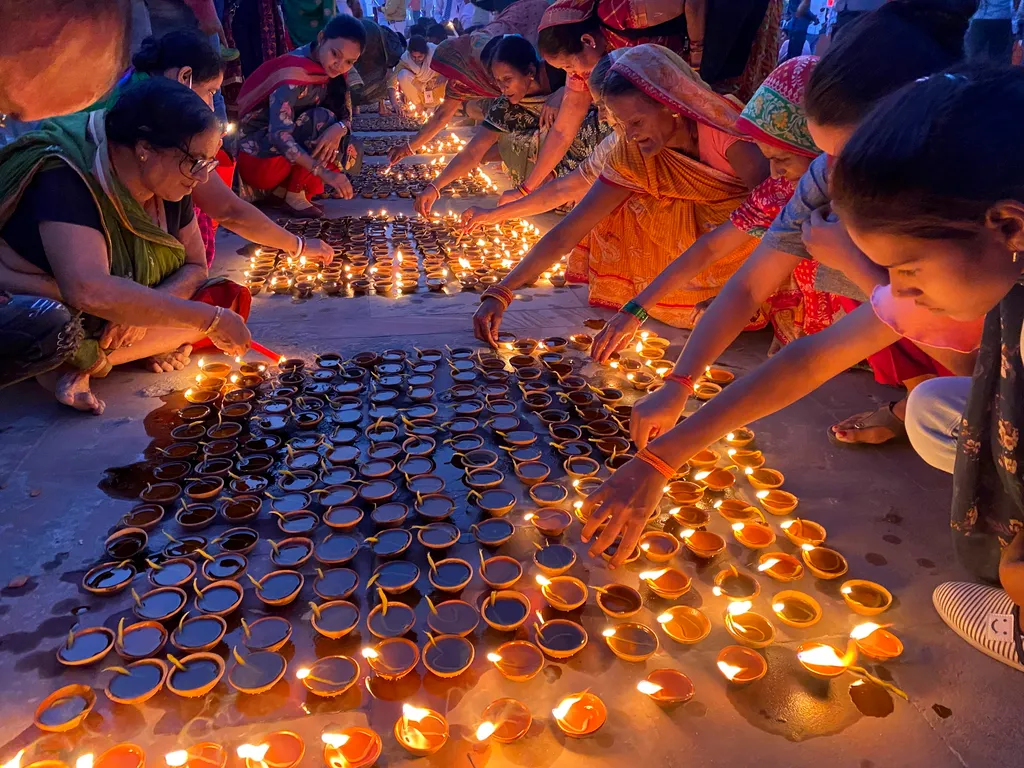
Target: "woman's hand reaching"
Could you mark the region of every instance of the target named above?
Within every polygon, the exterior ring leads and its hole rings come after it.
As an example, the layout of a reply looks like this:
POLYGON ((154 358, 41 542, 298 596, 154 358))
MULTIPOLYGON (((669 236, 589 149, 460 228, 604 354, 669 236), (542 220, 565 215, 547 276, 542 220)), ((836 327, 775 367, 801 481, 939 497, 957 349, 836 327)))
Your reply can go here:
POLYGON ((477 206, 471 206, 461 213, 461 222, 462 228, 466 231, 471 231, 482 225, 499 221, 500 217, 495 214, 496 209, 487 209, 477 206))
POLYGON ((668 381, 659 389, 647 395, 635 403, 630 420, 631 438, 639 450, 645 448, 650 441, 672 429, 686 406, 690 393, 685 387, 674 381, 668 381))
POLYGON ((420 215, 425 217, 429 215, 433 205, 439 199, 440 194, 434 185, 429 185, 415 197, 414 208, 420 215))
POLYGON ((251 335, 244 320, 240 315, 229 309, 223 309, 220 321, 215 329, 209 335, 210 340, 223 352, 232 357, 244 355, 251 345, 251 335))
POLYGON ((632 314, 620 311, 608 321, 606 325, 596 336, 591 350, 591 356, 596 362, 603 363, 607 362, 612 354, 622 349, 629 344, 640 325, 639 320, 632 314))
POLYGON ((663 496, 665 477, 644 461, 633 459, 619 469, 593 493, 584 500, 581 513, 587 520, 582 533, 582 542, 587 543, 597 535, 589 550, 591 556, 597 557, 618 541, 617 550, 609 565, 614 569, 625 562, 635 549, 647 523, 663 496))
POLYGON ((498 333, 505 308, 498 299, 488 297, 483 299, 479 307, 473 316, 474 334, 476 338, 488 344, 493 348, 497 348, 497 341, 498 333))

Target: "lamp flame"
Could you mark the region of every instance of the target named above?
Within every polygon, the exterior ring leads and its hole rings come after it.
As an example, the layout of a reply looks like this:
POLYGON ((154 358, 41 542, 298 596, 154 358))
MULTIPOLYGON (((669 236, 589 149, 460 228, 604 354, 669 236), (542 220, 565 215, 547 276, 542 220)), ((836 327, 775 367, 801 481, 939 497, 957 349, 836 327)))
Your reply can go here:
POLYGON ((652 696, 663 690, 663 687, 648 680, 640 680, 636 687, 639 692, 649 696, 652 696))
POLYGON ((404 720, 414 722, 420 722, 430 714, 430 710, 416 707, 407 703, 402 706, 403 718, 404 720))
POLYGON ((607 638, 612 637, 616 634, 616 630, 613 628, 608 628, 602 631, 602 636, 607 638))
POLYGON ((639 574, 639 578, 644 581, 656 581, 661 578, 664 574, 668 572, 668 568, 655 571, 646 571, 639 574))
POLYGON ((251 745, 253 744, 242 744, 237 748, 236 752, 239 758, 251 760, 259 762, 263 762, 269 748, 269 744, 251 745))
POLYGON ((673 617, 671 613, 665 612, 657 617, 656 621, 661 624, 665 624, 672 621, 673 617))
POLYGON ((580 696, 571 696, 562 700, 557 707, 552 710, 552 713, 557 720, 563 720, 569 712, 572 707, 583 698, 580 696))
POLYGON ((164 758, 167 765, 171 768, 179 768, 187 763, 188 759, 188 752, 185 750, 177 750, 166 754, 164 758))
POLYGON ((491 652, 487 654, 487 659, 492 663, 496 664, 502 660, 502 658, 499 654, 491 652))
POLYGON ((310 669, 306 668, 301 668, 296 671, 296 679, 303 680, 309 677, 310 673, 310 669))
POLYGON ((743 670, 743 668, 738 666, 732 665, 722 661, 718 661, 717 665, 722 674, 730 681, 734 680, 743 670))
POLYGON ((756 498, 761 499, 762 499, 766 498, 769 494, 770 493, 766 490, 763 490, 759 491, 755 494, 756 498))
POLYGON ((823 667, 848 667, 852 660, 849 656, 840 656, 834 647, 827 645, 821 645, 798 653, 797 656, 799 661, 807 665, 823 667))
POLYGON ((680 532, 680 538, 685 540, 689 538, 695 534, 695 529, 690 528, 684 530, 680 532))
POLYGON ((708 470, 704 470, 699 472, 695 476, 695 480, 699 481, 704 479, 712 473, 708 470))
POLYGON ((362 649, 361 654, 364 658, 369 659, 378 659, 378 653, 372 648, 367 647, 362 649))
POLYGON ((485 741, 496 731, 497 727, 494 723, 487 721, 488 722, 481 723, 476 730, 475 736, 478 741, 485 741))
POLYGON ((92 753, 89 753, 78 757, 75 763, 75 768, 93 768, 94 762, 94 757, 92 753))
POLYGON ((727 613, 731 616, 738 616, 749 611, 752 607, 752 603, 749 601, 739 601, 728 604, 727 613))
POLYGON ((738 532, 744 530, 745 524, 741 522, 737 522, 731 525, 732 531, 738 532))
POLYGON ((850 634, 850 637, 855 640, 862 640, 868 637, 877 630, 883 628, 879 625, 871 622, 866 622, 854 627, 850 634))
POLYGON ((543 587, 551 585, 551 581, 541 574, 537 574, 535 578, 536 582, 543 587))
POLYGON ((638 354, 642 351, 643 347, 642 341, 638 341, 636 345, 635 346, 635 352, 638 354))
POLYGON ((770 558, 757 567, 758 572, 763 572, 769 570, 779 563, 781 559, 775 558, 770 558))
POLYGON ((321 741, 325 744, 333 748, 338 749, 347 744, 350 739, 348 735, 344 734, 328 733, 323 733, 321 736, 321 741))

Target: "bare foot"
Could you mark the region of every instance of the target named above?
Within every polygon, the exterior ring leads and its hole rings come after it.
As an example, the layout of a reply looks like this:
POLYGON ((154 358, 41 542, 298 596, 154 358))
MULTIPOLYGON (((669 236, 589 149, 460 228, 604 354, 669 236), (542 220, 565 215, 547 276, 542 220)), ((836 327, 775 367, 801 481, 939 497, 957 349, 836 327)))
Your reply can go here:
POLYGON ((62 373, 57 379, 54 386, 54 393, 57 400, 62 403, 80 411, 91 412, 96 415, 102 415, 106 404, 91 392, 89 375, 78 371, 62 373))
POLYGON ((906 428, 898 413, 906 408, 902 402, 882 407, 875 411, 861 413, 848 418, 831 427, 831 432, 835 441, 847 444, 862 444, 879 445, 906 436, 906 428))
POLYGON ((192 349, 192 345, 188 344, 184 344, 175 350, 164 354, 152 356, 145 361, 145 364, 150 371, 157 373, 172 372, 176 370, 182 370, 190 364, 190 356, 192 349))

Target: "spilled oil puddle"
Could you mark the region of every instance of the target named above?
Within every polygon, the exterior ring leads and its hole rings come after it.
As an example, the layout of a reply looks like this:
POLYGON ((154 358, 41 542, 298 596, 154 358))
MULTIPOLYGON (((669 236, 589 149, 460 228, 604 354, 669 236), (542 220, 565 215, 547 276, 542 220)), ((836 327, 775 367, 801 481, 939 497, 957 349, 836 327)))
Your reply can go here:
POLYGON ((952 714, 952 710, 944 705, 938 704, 933 704, 932 709, 939 718, 944 719, 949 718, 952 714))
POLYGON ((870 717, 883 718, 893 713, 896 704, 889 692, 876 683, 862 679, 852 682, 849 688, 849 696, 854 705, 861 714, 870 717))
POLYGON ((144 420, 144 427, 147 435, 153 439, 146 451, 146 460, 125 466, 108 468, 98 485, 99 489, 112 498, 123 500, 136 500, 147 485, 156 481, 153 474, 155 468, 161 460, 165 460, 155 446, 165 446, 173 442, 169 433, 180 421, 176 412, 187 404, 182 393, 174 393, 161 398, 163 405, 147 414, 144 420))
POLYGON ((865 560, 870 564, 876 566, 885 566, 888 562, 887 560, 882 554, 870 552, 865 555, 865 560))

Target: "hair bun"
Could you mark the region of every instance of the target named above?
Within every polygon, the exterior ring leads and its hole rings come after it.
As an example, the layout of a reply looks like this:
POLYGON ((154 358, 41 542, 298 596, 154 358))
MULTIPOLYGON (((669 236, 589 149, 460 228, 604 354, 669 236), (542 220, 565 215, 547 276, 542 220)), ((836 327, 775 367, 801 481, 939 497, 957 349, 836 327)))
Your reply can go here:
POLYGON ((962 52, 964 38, 972 16, 976 13, 979 4, 978 0, 890 0, 878 9, 877 13, 891 13, 927 33, 944 50, 952 52, 962 52))
POLYGON ((143 40, 137 53, 132 56, 132 64, 136 70, 143 72, 149 72, 158 68, 162 57, 161 52, 161 40, 153 36, 148 36, 143 40))

